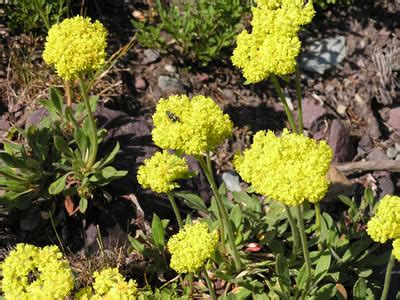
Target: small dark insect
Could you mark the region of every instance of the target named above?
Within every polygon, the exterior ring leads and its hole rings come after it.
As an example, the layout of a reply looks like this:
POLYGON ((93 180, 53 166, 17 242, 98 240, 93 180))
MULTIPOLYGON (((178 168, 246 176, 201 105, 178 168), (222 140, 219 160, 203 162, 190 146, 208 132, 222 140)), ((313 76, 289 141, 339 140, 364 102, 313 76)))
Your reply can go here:
POLYGON ((178 122, 180 121, 179 117, 176 116, 176 115, 169 111, 166 111, 166 113, 169 119, 174 122, 178 122))

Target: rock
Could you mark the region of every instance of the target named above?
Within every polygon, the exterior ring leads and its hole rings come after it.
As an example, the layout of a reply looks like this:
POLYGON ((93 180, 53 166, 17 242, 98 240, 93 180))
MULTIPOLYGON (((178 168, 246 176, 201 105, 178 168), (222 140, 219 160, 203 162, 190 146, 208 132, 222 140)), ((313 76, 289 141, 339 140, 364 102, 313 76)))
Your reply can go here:
POLYGON ((394 159, 396 156, 398 151, 395 149, 397 148, 391 147, 387 149, 386 154, 389 158, 394 159))
POLYGON ((386 195, 393 195, 393 194, 395 190, 394 184, 391 178, 390 173, 391 172, 385 171, 378 171, 373 173, 373 175, 376 179, 378 188, 377 195, 379 199, 386 195))
POLYGON ((345 44, 346 40, 344 36, 337 36, 335 37, 322 39, 317 41, 313 42, 300 57, 299 62, 299 67, 305 70, 323 75, 326 70, 327 70, 341 63, 345 56, 347 50, 345 44))
POLYGON ((178 79, 168 76, 161 75, 158 79, 158 86, 162 92, 169 95, 174 94, 178 94, 185 93, 186 89, 184 84, 178 79))
POLYGON ((170 73, 176 73, 177 70, 175 66, 168 64, 167 63, 164 67, 165 70, 170 73))
POLYGON ((333 160, 335 162, 343 162, 348 160, 352 154, 352 146, 350 143, 350 131, 336 120, 334 120, 331 124, 329 133, 328 142, 333 151, 334 155, 333 160))
POLYGON ((135 81, 134 85, 136 90, 139 92, 143 92, 146 88, 147 84, 144 78, 140 76, 136 77, 135 76, 135 81))
POLYGON ((400 151, 400 143, 395 143, 395 148, 399 153, 400 151))
POLYGON ((388 158, 382 149, 376 148, 375 148, 367 155, 366 159, 369 161, 379 161, 388 160, 388 158))
POLYGON ((158 51, 153 49, 145 49, 143 53, 144 55, 142 62, 144 64, 150 64, 155 62, 159 59, 160 55, 158 51))
POLYGON ((358 144, 357 151, 358 155, 362 155, 369 151, 372 147, 372 140, 370 136, 366 134, 364 134, 361 138, 358 144))
POLYGON ((233 90, 228 88, 224 88, 223 90, 222 88, 222 92, 225 100, 230 101, 231 101, 236 98, 235 94, 233 90))
POLYGON ((389 118, 387 122, 388 126, 398 134, 400 134, 400 107, 396 107, 396 108, 391 109, 389 113, 389 118))
POLYGON ((323 116, 327 114, 327 110, 323 107, 322 106, 317 104, 312 100, 308 99, 304 99, 303 104, 302 102, 303 108, 303 120, 304 128, 309 129, 311 128, 313 124, 323 116))
POLYGON ((347 107, 341 104, 339 104, 336 109, 337 113, 342 116, 345 116, 346 114, 347 107))
POLYGON ((48 113, 47 109, 46 109, 42 107, 28 115, 25 125, 26 128, 30 127, 32 125, 38 125, 44 118, 48 116, 49 113, 48 113))
POLYGON ((229 191, 234 192, 240 192, 241 190, 240 184, 239 177, 237 173, 233 171, 227 171, 229 172, 224 172, 222 175, 222 179, 226 186, 229 191))

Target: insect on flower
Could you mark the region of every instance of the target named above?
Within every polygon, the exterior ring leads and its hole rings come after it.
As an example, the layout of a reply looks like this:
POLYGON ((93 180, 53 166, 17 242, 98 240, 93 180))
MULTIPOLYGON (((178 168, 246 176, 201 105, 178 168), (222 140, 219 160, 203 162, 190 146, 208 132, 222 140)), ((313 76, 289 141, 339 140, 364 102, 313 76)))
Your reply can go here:
POLYGON ((166 113, 169 119, 174 122, 178 122, 180 121, 179 117, 176 116, 176 115, 169 111, 166 111, 166 113))

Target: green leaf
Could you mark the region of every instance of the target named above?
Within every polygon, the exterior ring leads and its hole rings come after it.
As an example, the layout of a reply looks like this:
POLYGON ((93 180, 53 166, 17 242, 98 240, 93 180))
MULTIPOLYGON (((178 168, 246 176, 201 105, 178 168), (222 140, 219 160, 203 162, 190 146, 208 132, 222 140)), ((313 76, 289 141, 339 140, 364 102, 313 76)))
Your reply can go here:
POLYGON ((233 208, 230 213, 230 219, 233 223, 235 227, 235 228, 237 231, 242 222, 242 214, 240 206, 237 203, 233 208))
POLYGON ((261 212, 261 204, 259 200, 256 196, 253 197, 244 192, 232 192, 232 194, 235 200, 236 201, 243 206, 244 206, 245 209, 248 209, 255 212, 261 212))
POLYGON ((111 153, 110 153, 104 158, 100 161, 98 166, 94 165, 94 168, 101 167, 105 166, 109 164, 113 161, 115 157, 118 153, 120 149, 120 146, 118 142, 114 148, 111 153))
POLYGON ((362 300, 366 299, 367 293, 367 288, 365 279, 361 278, 359 278, 354 285, 353 290, 353 299, 356 300, 362 300))
POLYGON ((138 252, 142 254, 143 254, 143 253, 145 249, 145 248, 144 244, 143 244, 129 235, 128 234, 128 239, 134 249, 138 252))
POLYGON ((115 168, 111 166, 108 166, 104 168, 100 171, 102 177, 106 178, 104 179, 109 179, 113 177, 116 174, 117 170, 115 168))
POLYGON ((296 283, 298 287, 299 290, 303 290, 305 287, 307 280, 307 269, 306 264, 303 264, 303 265, 298 272, 296 279, 296 283))
POLYGON ((348 197, 344 195, 339 195, 338 197, 340 201, 346 205, 346 206, 351 207, 352 205, 352 201, 353 203, 352 199, 351 199, 348 197))
POLYGON ((319 300, 333 299, 336 294, 336 288, 335 284, 331 283, 327 283, 329 284, 326 284, 316 291, 315 296, 314 294, 314 299, 319 300))
POLYGON ((58 88, 51 86, 50 89, 50 99, 54 107, 60 115, 61 113, 62 115, 63 97, 61 94, 61 93, 58 88))
POLYGON ((80 197, 79 205, 79 209, 81 213, 85 213, 87 209, 88 204, 88 200, 87 199, 82 197, 81 199, 80 197))
POLYGON ((65 175, 59 178, 49 186, 48 191, 50 195, 56 195, 60 193, 65 189, 66 183, 66 179, 70 174, 71 173, 66 173, 65 175))
POLYGON ((350 244, 350 246, 345 252, 342 257, 342 261, 345 262, 351 261, 352 260, 356 260, 360 254, 364 251, 370 246, 371 242, 369 239, 360 239, 350 244))
POLYGON ((208 210, 202 198, 195 194, 188 192, 174 192, 173 194, 178 197, 184 200, 185 204, 189 206, 190 208, 207 213, 208 213, 208 210))
POLYGON ((278 276, 278 281, 282 291, 286 292, 290 291, 290 287, 291 285, 288 265, 286 259, 283 254, 278 254, 276 257, 276 272, 278 276))
POLYGON ((63 138, 59 136, 55 136, 54 141, 55 146, 57 150, 66 155, 70 157, 74 157, 73 152, 70 147, 69 147, 67 143, 63 138))
POLYGON ((152 237, 155 244, 157 248, 161 251, 164 249, 165 243, 165 239, 164 228, 162 223, 159 217, 155 214, 153 214, 152 224, 151 229, 152 227, 152 237))
POLYGON ((321 276, 321 280, 322 278, 329 270, 329 269, 331 262, 331 255, 329 251, 330 250, 326 250, 322 252, 320 257, 317 263, 315 271, 315 275, 314 277, 319 279, 321 276))

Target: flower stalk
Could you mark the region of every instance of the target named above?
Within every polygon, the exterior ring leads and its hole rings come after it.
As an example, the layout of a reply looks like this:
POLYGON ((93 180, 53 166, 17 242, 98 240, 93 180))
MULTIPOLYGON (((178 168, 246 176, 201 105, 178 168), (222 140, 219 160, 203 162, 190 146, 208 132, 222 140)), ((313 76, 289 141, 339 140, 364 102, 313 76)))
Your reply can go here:
POLYGON ((306 284, 301 299, 303 300, 306 298, 311 284, 312 276, 311 262, 308 249, 307 242, 307 237, 305 232, 304 223, 304 219, 302 210, 302 206, 298 205, 296 207, 297 212, 298 224, 298 225, 300 233, 302 248, 305 262, 306 266, 306 284))
POLYGON ((173 196, 170 192, 168 192, 166 193, 173 209, 175 215, 180 229, 183 228, 183 223, 181 215, 173 196))
MULTIPOLYGON (((218 210, 220 215, 220 219, 221 229, 227 230, 226 231, 231 252, 234 262, 236 271, 239 272, 242 266, 239 254, 236 247, 234 236, 231 224, 229 220, 229 216, 225 206, 219 194, 217 186, 212 172, 209 153, 207 153, 206 158, 206 162, 203 157, 199 156, 198 159, 199 163, 203 170, 214 194, 217 204, 218 210)), ((224 237, 223 232, 221 232, 222 237, 224 237)))
MULTIPOLYGON (((86 170, 90 170, 96 160, 98 149, 98 145, 97 128, 93 113, 91 109, 90 104, 88 93, 86 87, 83 76, 79 74, 79 83, 81 91, 81 93, 87 112, 91 129, 90 131, 89 138, 91 143, 91 147, 89 152, 89 156, 86 162, 85 166, 86 170)), ((85 155, 84 152, 83 155, 85 155)))
POLYGON ((381 297, 381 300, 386 300, 388 295, 390 285, 391 277, 392 270, 394 265, 395 259, 394 255, 391 253, 387 266, 385 276, 384 286, 381 297))

